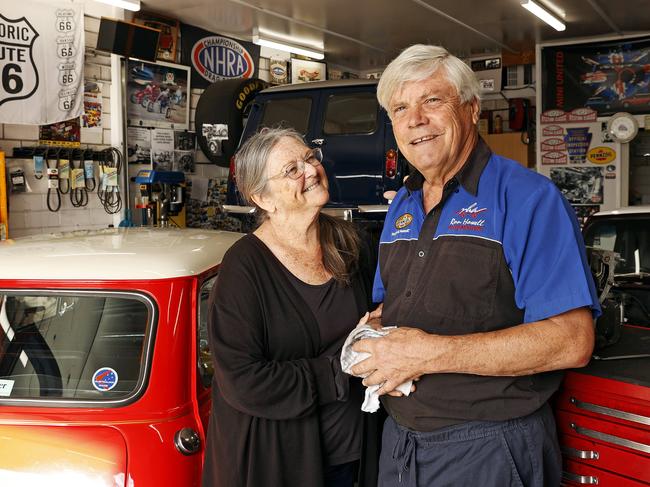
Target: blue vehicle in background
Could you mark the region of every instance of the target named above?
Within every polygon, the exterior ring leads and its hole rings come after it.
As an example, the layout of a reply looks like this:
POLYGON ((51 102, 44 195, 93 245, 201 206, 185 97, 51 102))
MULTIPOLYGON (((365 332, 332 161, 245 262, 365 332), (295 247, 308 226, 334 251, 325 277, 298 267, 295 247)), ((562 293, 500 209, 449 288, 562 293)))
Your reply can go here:
MULTIPOLYGON (((239 144, 264 127, 293 127, 303 135, 308 145, 322 148, 324 157, 323 164, 329 180, 330 201, 326 206, 326 211, 363 224, 367 227, 375 227, 374 223, 382 224, 389 202, 383 197, 384 192, 400 189, 404 178, 408 173, 408 163, 400 156, 389 118, 376 99, 377 79, 314 82, 299 84, 277 86, 260 91, 253 100, 245 127, 239 144)), ((230 165, 226 210, 231 214, 252 214, 253 208, 246 206, 237 189, 233 158, 230 165)))

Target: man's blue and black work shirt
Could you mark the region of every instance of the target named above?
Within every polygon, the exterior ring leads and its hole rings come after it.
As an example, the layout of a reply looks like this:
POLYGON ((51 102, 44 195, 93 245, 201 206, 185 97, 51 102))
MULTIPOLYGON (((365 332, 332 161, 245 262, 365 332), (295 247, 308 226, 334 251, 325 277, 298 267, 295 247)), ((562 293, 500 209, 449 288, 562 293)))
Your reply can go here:
MULTIPOLYGON (((424 214, 422 194, 423 176, 418 173, 410 177, 391 203, 381 236, 378 265, 373 292, 373 301, 384 303, 382 322, 384 326, 392 325, 416 327, 433 334, 456 335, 493 331, 548 318, 579 307, 590 306, 596 316, 600 311, 594 285, 585 256, 583 240, 573 210, 550 180, 523 167, 516 162, 493 154, 483 140, 479 140, 465 165, 445 186, 441 201, 428 214, 424 214)), ((414 394, 406 398, 382 397, 383 405, 398 423, 411 429, 426 431, 471 420, 505 420, 530 414, 544 404, 560 384, 561 371, 518 377, 490 377, 466 374, 430 374, 422 377, 414 394)))

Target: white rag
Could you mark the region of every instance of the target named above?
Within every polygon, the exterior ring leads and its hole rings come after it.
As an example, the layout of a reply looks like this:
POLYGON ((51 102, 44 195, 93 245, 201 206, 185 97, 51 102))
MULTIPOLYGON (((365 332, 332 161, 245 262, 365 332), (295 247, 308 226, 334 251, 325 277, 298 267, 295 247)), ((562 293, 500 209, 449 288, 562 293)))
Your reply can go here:
MULTIPOLYGON (((342 370, 346 373, 352 375, 351 368, 356 364, 368 358, 371 354, 364 352, 357 352, 352 349, 353 344, 360 340, 368 338, 378 338, 387 335, 389 330, 397 327, 387 327, 377 330, 371 326, 366 324, 358 324, 351 332, 346 339, 341 352, 341 362, 342 370)), ((366 388, 364 401, 360 409, 366 412, 376 412, 380 406, 379 397, 377 392, 382 385, 374 385, 366 388)), ((396 389, 406 396, 411 393, 412 379, 399 385, 396 389)))

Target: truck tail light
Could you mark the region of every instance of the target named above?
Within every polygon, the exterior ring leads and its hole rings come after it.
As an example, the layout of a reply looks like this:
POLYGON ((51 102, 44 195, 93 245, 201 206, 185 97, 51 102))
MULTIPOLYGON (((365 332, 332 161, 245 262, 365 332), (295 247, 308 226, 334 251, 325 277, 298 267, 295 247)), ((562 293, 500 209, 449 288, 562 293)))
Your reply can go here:
POLYGON ((229 170, 229 178, 232 182, 236 184, 235 163, 235 155, 234 155, 230 157, 229 170))
POLYGON ((389 149, 386 154, 385 165, 385 173, 387 178, 393 179, 396 177, 397 169, 397 151, 394 149, 389 149))

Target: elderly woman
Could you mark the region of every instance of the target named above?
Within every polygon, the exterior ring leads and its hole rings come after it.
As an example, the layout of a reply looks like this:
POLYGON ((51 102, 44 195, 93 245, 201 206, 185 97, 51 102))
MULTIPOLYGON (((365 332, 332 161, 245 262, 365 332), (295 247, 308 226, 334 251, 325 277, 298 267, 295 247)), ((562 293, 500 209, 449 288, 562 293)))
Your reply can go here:
POLYGON ((210 422, 203 487, 352 487, 361 455, 364 422, 360 408, 363 394, 363 385, 340 371, 339 354, 344 340, 367 310, 371 271, 360 256, 360 240, 350 224, 319 212, 329 199, 328 181, 321 163, 321 150, 307 148, 298 132, 288 129, 269 129, 250 138, 236 154, 237 185, 246 199, 257 207, 260 223, 254 233, 244 236, 226 254, 211 299, 209 319, 210 339, 215 367, 212 418, 210 422))

